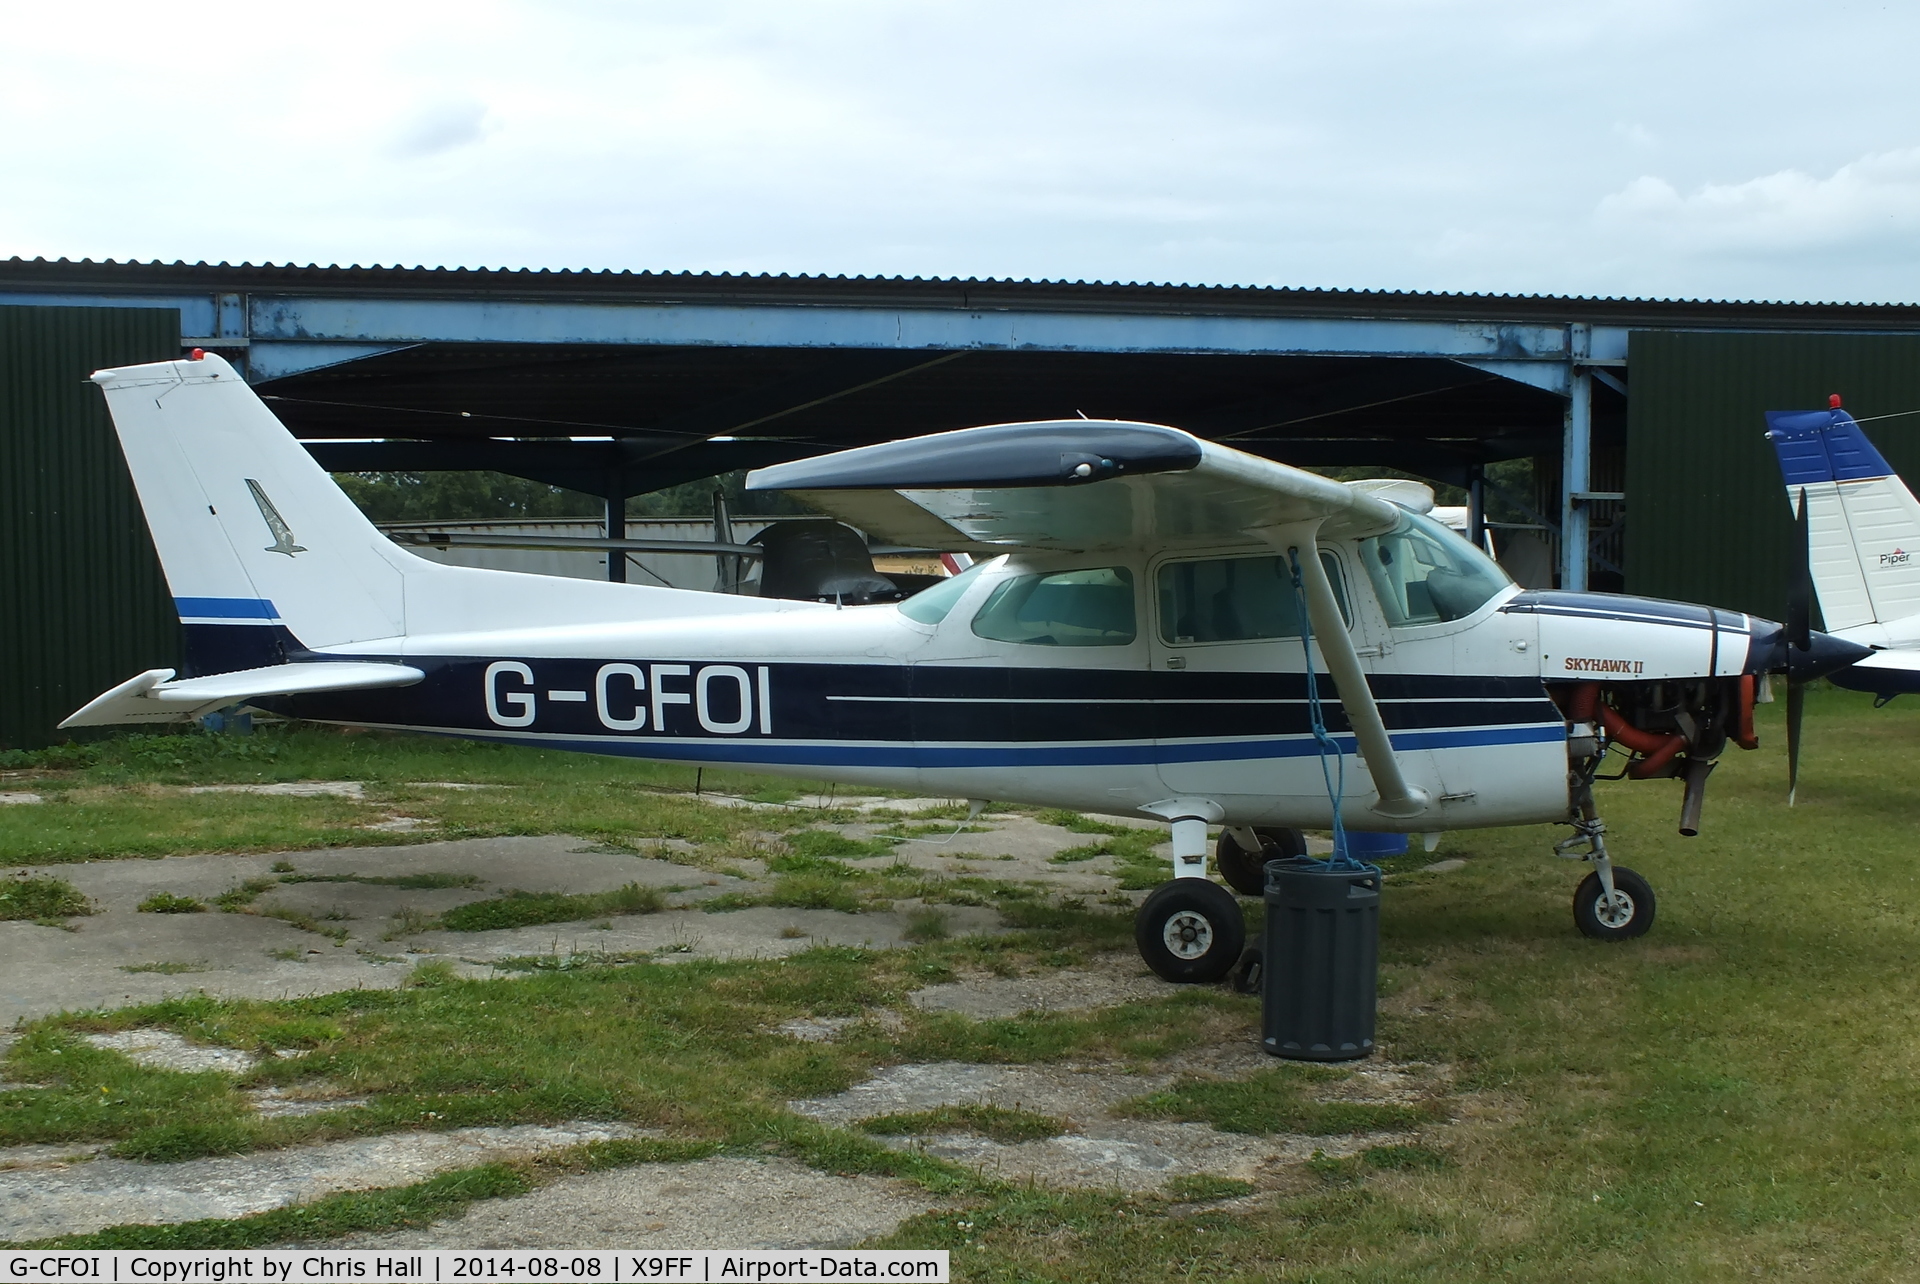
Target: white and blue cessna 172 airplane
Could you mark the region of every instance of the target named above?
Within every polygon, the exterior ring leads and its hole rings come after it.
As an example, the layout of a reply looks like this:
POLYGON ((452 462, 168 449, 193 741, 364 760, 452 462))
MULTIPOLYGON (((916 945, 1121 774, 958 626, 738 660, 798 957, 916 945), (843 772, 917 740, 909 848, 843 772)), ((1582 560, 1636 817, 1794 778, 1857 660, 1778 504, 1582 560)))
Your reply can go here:
POLYGON ((788 489, 878 538, 975 555, 972 568, 897 604, 849 607, 462 568, 422 560, 384 539, 223 360, 194 358, 97 372, 185 628, 188 676, 153 669, 107 691, 64 725, 175 722, 242 701, 305 719, 785 773, 929 793, 1163 818, 1172 824, 1174 877, 1140 908, 1136 934, 1144 959, 1169 981, 1217 980, 1239 960, 1245 933, 1237 901, 1205 876, 1208 825, 1226 826, 1218 851, 1224 876, 1252 895, 1272 836, 1333 823, 1307 697, 1323 692, 1338 748, 1357 757, 1341 815, 1352 829, 1417 833, 1542 822, 1569 822, 1594 869, 1575 896, 1576 923, 1590 936, 1624 939, 1646 931, 1655 907, 1645 880, 1610 863, 1590 788, 1609 743, 1631 750, 1630 776, 1684 779, 1683 834, 1696 829, 1704 780, 1729 739, 1752 747, 1751 704, 1768 671, 1829 672, 1866 651, 1816 634, 1791 649, 1781 625, 1701 606, 1589 593, 1521 592, 1485 554, 1425 516, 1432 493, 1414 482, 1337 482, 1155 425, 1097 420, 998 425, 898 441, 770 468, 748 479, 755 489, 788 489), (1310 693, 1301 601, 1316 653, 1310 693))

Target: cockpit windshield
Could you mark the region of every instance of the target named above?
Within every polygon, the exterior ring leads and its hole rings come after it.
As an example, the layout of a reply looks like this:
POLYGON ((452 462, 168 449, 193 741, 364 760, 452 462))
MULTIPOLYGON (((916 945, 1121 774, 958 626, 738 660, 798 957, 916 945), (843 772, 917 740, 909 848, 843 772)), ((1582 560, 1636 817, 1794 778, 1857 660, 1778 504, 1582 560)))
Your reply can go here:
POLYGON ((982 561, 963 571, 940 581, 901 602, 898 608, 903 615, 923 624, 936 625, 942 622, 953 607, 974 583, 979 572, 989 565, 991 561, 982 561))
POLYGON ((1361 559, 1390 626, 1399 627, 1449 622, 1470 615, 1512 582, 1498 564, 1460 536, 1426 516, 1404 511, 1392 532, 1361 541, 1361 559))

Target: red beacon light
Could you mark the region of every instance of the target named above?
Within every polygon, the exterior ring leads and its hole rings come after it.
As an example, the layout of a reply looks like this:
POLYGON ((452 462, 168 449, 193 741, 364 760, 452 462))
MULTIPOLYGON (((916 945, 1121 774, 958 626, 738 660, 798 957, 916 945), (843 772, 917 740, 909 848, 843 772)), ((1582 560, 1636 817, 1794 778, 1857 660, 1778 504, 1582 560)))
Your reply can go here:
POLYGON ((1836 410, 1842 408, 1842 399, 1839 393, 1830 394, 1829 401, 1829 408, 1836 410))
POLYGON ((188 359, 194 361, 200 361, 204 359, 205 355, 204 349, 196 347, 191 350, 188 359))

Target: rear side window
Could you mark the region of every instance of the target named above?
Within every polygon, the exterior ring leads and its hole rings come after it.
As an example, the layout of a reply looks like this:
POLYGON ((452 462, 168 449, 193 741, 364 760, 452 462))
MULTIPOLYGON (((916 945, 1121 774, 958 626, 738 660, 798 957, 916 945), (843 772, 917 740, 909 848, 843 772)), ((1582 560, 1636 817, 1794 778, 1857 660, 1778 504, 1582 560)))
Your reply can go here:
POLYGON ((972 631, 982 638, 1010 643, 1068 646, 1107 646, 1132 644, 1136 636, 1133 575, 1127 568, 1114 567, 1012 577, 995 588, 972 620, 972 631))
MULTIPOLYGON (((1157 574, 1160 628, 1162 640, 1173 645, 1294 638, 1302 634, 1288 559, 1279 555, 1213 559, 1162 564, 1157 574)), ((1334 554, 1323 550, 1320 555, 1344 619, 1351 620, 1340 562, 1334 554)))

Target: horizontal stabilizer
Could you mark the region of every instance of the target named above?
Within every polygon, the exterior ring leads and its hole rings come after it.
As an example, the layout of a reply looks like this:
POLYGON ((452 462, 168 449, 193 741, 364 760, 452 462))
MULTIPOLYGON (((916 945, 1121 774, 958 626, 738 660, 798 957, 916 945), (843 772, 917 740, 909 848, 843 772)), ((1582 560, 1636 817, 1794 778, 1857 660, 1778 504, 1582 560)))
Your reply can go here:
POLYGON ((141 723, 179 723, 226 706, 265 697, 308 693, 402 687, 421 681, 425 673, 410 666, 376 662, 316 662, 272 666, 175 681, 173 669, 149 670, 101 695, 59 724, 60 728, 141 723))
POLYGON ((1901 648, 1890 648, 1875 651, 1871 654, 1855 662, 1851 667, 1856 670, 1879 672, 1903 672, 1920 674, 1920 650, 1901 648))

